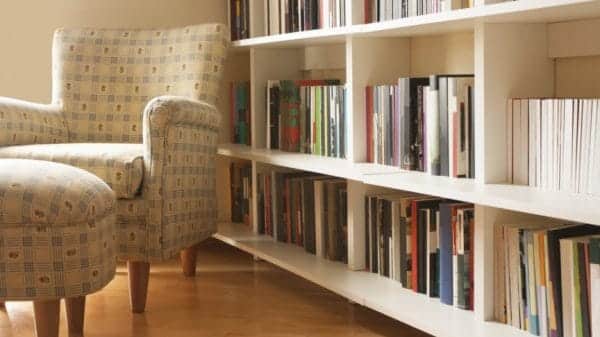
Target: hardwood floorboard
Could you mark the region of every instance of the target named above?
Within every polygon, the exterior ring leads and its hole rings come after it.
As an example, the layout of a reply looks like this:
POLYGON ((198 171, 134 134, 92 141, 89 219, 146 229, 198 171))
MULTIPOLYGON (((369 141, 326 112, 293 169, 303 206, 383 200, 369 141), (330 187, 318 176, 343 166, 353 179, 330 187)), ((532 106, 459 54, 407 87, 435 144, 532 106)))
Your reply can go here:
MULTIPOLYGON (((428 335, 362 307, 351 304, 345 299, 265 262, 255 262, 251 256, 215 240, 209 240, 199 246, 197 275, 194 279, 182 276, 178 258, 166 263, 152 265, 146 312, 141 315, 132 314, 129 309, 126 266, 120 265, 115 279, 103 290, 87 297, 85 333, 86 337, 124 337, 128 336, 145 337, 157 336, 182 337, 192 336, 199 337, 322 337, 348 336, 357 337, 424 337, 428 335)), ((29 337, 34 334, 32 303, 8 302, 6 310, 0 308, 0 337, 29 337)), ((68 336, 64 304, 61 311, 60 336, 68 336)))

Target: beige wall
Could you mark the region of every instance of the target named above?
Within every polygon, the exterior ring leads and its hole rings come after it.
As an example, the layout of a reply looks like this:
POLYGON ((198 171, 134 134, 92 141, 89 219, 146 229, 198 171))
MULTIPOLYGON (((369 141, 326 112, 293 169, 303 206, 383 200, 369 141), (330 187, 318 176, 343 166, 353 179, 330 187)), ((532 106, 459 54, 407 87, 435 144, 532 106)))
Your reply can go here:
MULTIPOLYGON (((51 46, 53 30, 60 27, 146 28, 180 26, 207 22, 227 22, 226 0, 0 0, 0 95, 45 103, 51 102, 51 46)), ((239 79, 249 79, 249 54, 230 53, 226 67, 225 84, 219 107, 225 117, 229 115, 228 96, 227 88, 229 81, 239 79)), ((228 160, 218 160, 219 214, 221 219, 229 219, 228 160)), ((228 118, 226 117, 221 139, 226 142, 229 138, 228 118)))
POLYGON ((51 44, 53 31, 58 27, 150 28, 178 26, 206 22, 226 22, 226 1, 222 0, 2 0, 0 11, 0 96, 7 96, 42 102, 49 102, 51 94, 51 44))

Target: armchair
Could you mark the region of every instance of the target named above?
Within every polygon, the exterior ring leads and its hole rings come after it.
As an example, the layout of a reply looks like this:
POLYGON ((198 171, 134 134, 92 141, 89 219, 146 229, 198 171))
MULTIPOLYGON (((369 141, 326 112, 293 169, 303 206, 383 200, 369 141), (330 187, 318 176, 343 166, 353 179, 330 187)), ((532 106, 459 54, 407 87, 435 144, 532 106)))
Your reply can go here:
POLYGON ((143 312, 145 308, 150 263, 168 259, 181 252, 185 275, 192 276, 195 272, 195 246, 216 231, 216 197, 215 166, 216 148, 221 117, 215 106, 223 73, 223 66, 229 43, 226 25, 205 24, 176 29, 148 30, 60 29, 55 32, 53 47, 53 97, 51 105, 34 104, 7 98, 0 98, 0 158, 26 158, 61 162, 85 169, 103 179, 115 192, 118 198, 118 257, 128 262, 132 312, 143 312))

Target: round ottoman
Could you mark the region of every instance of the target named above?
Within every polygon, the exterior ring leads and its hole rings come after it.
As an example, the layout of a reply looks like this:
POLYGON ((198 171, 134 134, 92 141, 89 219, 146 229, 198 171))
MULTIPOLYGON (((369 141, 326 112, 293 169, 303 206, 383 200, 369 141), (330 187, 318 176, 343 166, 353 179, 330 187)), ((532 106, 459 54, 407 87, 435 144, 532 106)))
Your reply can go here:
POLYGON ((37 336, 58 336, 60 299, 65 299, 70 332, 82 333, 85 302, 85 296, 101 289, 114 278, 116 267, 116 246, 115 215, 116 201, 114 193, 102 180, 87 172, 71 166, 43 161, 0 159, 0 301, 33 301, 37 336))

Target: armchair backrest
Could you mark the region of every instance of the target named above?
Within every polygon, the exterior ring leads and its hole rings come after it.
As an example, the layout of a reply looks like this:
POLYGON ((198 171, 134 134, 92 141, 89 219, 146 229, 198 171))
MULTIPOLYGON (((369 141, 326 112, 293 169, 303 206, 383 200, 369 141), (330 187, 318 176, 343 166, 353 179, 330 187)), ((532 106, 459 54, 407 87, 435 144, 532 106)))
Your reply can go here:
POLYGON ((223 71, 223 66, 229 42, 227 26, 219 24, 203 24, 173 29, 140 30, 76 29, 60 29, 55 32, 53 47, 53 102, 62 105, 69 132, 69 142, 105 142, 142 143, 142 116, 145 105, 155 97, 163 95, 183 96, 216 105, 223 71))

